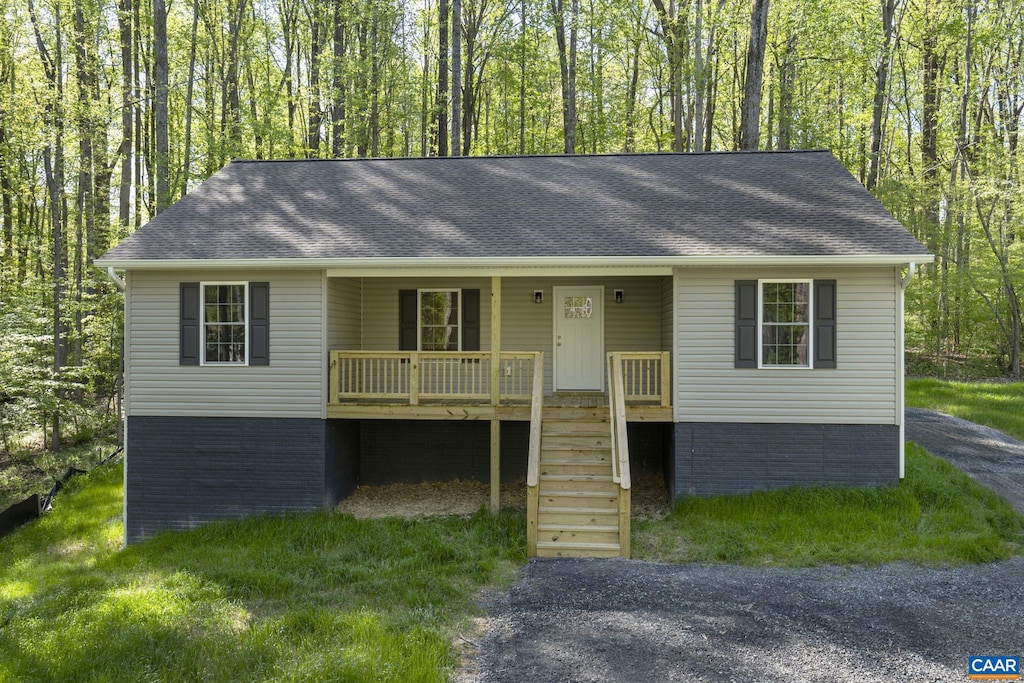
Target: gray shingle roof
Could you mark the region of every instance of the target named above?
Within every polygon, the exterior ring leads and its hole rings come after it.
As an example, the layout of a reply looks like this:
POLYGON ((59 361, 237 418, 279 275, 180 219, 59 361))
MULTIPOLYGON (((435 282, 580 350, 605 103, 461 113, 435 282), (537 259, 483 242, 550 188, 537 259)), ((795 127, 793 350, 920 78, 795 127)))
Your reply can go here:
POLYGON ((654 257, 707 256, 834 256, 925 255, 927 250, 827 151, 792 152, 277 161, 233 161, 105 255, 103 260, 424 257, 466 258, 555 256, 560 257, 621 256, 654 257))

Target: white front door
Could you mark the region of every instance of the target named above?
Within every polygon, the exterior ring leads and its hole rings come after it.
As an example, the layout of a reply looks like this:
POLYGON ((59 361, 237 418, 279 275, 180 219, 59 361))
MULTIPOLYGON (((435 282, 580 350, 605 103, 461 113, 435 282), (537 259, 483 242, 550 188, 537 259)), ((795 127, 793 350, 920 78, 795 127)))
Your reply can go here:
POLYGON ((603 308, 604 290, 603 286, 583 286, 579 287, 553 287, 554 331, 554 389, 558 391, 587 390, 604 391, 603 373, 604 343, 603 308))

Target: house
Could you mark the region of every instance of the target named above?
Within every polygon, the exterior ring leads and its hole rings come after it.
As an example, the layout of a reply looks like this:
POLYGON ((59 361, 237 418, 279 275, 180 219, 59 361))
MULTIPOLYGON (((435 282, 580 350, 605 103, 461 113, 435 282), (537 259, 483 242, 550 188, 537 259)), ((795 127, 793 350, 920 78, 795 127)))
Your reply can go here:
POLYGON ((125 286, 126 542, 224 517, 330 507, 362 483, 468 478, 489 481, 496 508, 501 480, 527 480, 530 553, 543 555, 628 555, 630 486, 637 472, 661 472, 672 497, 731 493, 802 484, 880 485, 903 477, 903 292, 916 266, 933 258, 826 150, 740 153, 330 160, 234 161, 96 261, 125 286))

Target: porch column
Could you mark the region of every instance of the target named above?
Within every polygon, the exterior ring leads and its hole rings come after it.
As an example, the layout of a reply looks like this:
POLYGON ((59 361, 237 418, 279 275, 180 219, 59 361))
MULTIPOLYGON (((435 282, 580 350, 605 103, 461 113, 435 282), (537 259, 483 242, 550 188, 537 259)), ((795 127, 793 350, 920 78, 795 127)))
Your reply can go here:
POLYGON ((500 402, 501 360, 501 277, 492 275, 491 282, 491 374, 490 380, 491 388, 491 403, 495 410, 490 427, 490 507, 493 512, 498 512, 500 505, 500 422, 498 418, 496 409, 500 402))

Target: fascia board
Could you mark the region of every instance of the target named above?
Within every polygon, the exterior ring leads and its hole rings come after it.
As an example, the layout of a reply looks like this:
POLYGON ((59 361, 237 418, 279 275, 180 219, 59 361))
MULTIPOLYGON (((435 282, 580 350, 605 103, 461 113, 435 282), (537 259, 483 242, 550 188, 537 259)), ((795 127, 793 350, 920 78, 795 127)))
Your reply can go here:
POLYGON ((473 269, 486 269, 490 272, 497 269, 533 270, 539 268, 556 268, 559 272, 597 268, 616 269, 632 268, 657 270, 678 267, 737 266, 831 266, 900 265, 928 263, 935 259, 931 254, 883 254, 879 255, 708 255, 659 257, 614 256, 593 256, 587 257, 565 256, 459 258, 442 257, 318 258, 210 259, 101 259, 94 262, 97 267, 121 270, 216 269, 343 269, 347 271, 385 269, 407 269, 419 272, 430 269, 458 270, 473 269))

